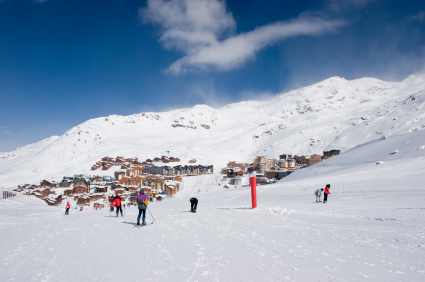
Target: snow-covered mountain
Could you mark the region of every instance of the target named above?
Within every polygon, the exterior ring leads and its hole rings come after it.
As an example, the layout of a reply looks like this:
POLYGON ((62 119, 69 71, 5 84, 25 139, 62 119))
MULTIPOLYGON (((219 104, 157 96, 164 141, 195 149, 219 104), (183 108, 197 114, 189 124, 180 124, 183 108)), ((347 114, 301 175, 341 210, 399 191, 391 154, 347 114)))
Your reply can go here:
MULTIPOLYGON (((36 183, 43 179, 59 180, 64 175, 79 173, 92 173, 89 168, 103 156, 112 156, 137 157, 142 160, 168 154, 186 161, 195 157, 200 164, 213 164, 216 169, 223 167, 229 161, 251 162, 257 154, 275 158, 281 153, 306 154, 322 153, 323 150, 339 149, 343 152, 366 142, 425 129, 424 111, 425 91, 425 76, 411 76, 401 82, 386 82, 372 78, 364 78, 350 81, 337 77, 333 77, 313 85, 278 95, 268 100, 239 102, 217 109, 204 105, 197 105, 191 108, 158 113, 144 113, 127 116, 114 115, 89 120, 71 129, 61 136, 54 136, 7 153, 0 153, 0 182, 3 187, 11 188, 22 183, 36 183)), ((108 171, 97 171, 93 173, 113 175, 113 168, 108 171)))

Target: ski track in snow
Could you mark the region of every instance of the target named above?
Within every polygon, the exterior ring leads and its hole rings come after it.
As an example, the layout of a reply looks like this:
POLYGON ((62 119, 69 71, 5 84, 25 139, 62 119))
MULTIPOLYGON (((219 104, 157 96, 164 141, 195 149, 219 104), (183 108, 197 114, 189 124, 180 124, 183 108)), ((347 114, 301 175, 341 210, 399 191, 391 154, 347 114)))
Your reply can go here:
MULTIPOLYGON (((133 207, 127 208, 125 217, 111 217, 107 208, 97 211, 90 209, 81 212, 71 211, 69 216, 63 215, 63 209, 58 207, 46 207, 40 200, 25 196, 20 196, 0 202, 0 231, 1 243, 0 250, 3 255, 0 277, 1 281, 123 281, 145 280, 152 281, 358 281, 368 278, 372 281, 422 281, 425 277, 425 219, 423 205, 425 197, 425 191, 416 189, 404 191, 397 190, 397 184, 392 184, 391 179, 384 181, 385 191, 365 191, 352 189, 349 194, 342 192, 339 186, 331 188, 332 193, 327 204, 314 203, 313 191, 306 191, 313 179, 295 181, 298 187, 289 188, 290 181, 262 187, 258 187, 259 207, 254 210, 250 209, 250 187, 224 189, 209 193, 189 193, 193 187, 187 186, 180 195, 149 206, 158 223, 141 228, 133 228, 137 215, 137 209, 133 207), (194 194, 199 198, 198 212, 194 214, 188 212, 190 205, 189 200, 194 194), (19 207, 17 216, 13 206, 19 207)), ((359 186, 363 179, 347 182, 352 187, 359 186)), ((201 177, 193 182, 198 184, 201 177)))

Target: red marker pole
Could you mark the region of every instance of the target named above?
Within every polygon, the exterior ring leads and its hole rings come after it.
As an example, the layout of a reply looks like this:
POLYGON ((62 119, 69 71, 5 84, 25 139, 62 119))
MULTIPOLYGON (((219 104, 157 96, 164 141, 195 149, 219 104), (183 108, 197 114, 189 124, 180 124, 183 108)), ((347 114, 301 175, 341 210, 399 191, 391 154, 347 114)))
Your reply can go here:
POLYGON ((257 208, 257 204, 256 189, 256 181, 255 172, 252 172, 251 175, 250 179, 251 189, 252 205, 252 209, 253 209, 257 208))

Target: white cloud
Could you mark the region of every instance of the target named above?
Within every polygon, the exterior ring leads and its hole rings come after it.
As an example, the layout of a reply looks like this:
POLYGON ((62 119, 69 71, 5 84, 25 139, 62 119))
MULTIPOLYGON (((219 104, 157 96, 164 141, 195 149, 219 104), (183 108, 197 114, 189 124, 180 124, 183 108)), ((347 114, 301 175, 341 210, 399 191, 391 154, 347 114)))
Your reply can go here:
POLYGON ((7 135, 10 135, 11 133, 11 132, 6 130, 6 131, 3 132, 7 135))
POLYGON ((334 31, 345 23, 339 20, 327 20, 323 18, 304 14, 293 20, 284 22, 277 22, 255 28, 250 32, 235 34, 236 23, 231 12, 227 11, 225 2, 217 0, 148 0, 147 7, 139 10, 139 14, 145 23, 152 23, 161 26, 161 35, 160 40, 166 49, 174 49, 182 52, 186 55, 172 64, 167 71, 176 74, 192 71, 216 69, 223 71, 229 70, 239 67, 249 59, 253 59, 258 52, 270 45, 290 37, 302 35, 319 35, 334 31))

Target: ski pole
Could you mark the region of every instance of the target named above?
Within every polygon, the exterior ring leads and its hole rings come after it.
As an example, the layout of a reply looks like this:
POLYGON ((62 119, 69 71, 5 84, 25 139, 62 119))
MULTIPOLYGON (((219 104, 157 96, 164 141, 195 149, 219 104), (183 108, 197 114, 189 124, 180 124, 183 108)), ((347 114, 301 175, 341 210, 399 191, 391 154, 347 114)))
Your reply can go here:
POLYGON ((153 219, 156 225, 157 225, 157 223, 153 216, 148 207, 147 208, 153 219))

